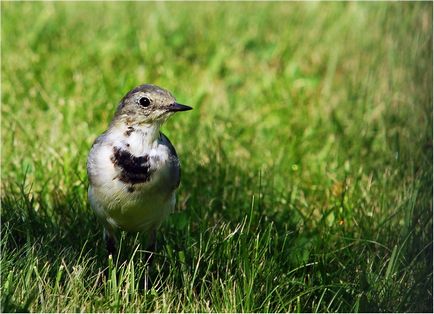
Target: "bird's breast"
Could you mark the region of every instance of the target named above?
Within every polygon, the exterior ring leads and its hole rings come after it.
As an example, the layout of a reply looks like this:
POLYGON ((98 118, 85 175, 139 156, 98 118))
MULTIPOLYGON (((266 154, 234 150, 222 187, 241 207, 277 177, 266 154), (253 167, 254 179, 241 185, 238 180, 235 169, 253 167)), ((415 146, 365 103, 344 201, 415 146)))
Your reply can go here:
POLYGON ((124 133, 122 130, 112 130, 108 131, 98 138, 92 148, 88 158, 88 170, 90 179, 92 184, 106 184, 108 179, 106 174, 115 174, 115 177, 126 184, 137 184, 150 182, 152 177, 155 172, 165 172, 166 168, 176 166, 177 160, 177 156, 171 152, 170 147, 158 138, 154 140, 145 131, 128 128, 124 133))
POLYGON ((154 166, 151 170, 152 160, 149 154, 145 154, 141 156, 134 156, 130 151, 126 150, 119 146, 113 146, 113 153, 110 159, 118 173, 117 176, 118 179, 126 184, 133 184, 144 183, 150 180, 153 173, 158 167, 154 166))
POLYGON ((126 230, 133 230, 140 229, 144 224, 158 221, 174 208, 175 189, 179 181, 179 161, 165 142, 158 141, 148 144, 148 140, 136 132, 129 132, 128 136, 111 136, 104 138, 93 147, 88 160, 88 170, 91 181, 92 196, 101 208, 101 216, 112 224, 126 230))

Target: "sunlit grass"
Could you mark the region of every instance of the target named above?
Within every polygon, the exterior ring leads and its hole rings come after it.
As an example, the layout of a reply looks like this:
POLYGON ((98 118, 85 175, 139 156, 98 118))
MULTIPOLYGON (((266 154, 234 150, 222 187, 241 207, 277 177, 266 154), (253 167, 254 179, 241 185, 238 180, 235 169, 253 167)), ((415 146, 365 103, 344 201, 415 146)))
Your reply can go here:
POLYGON ((120 3, 1 3, 2 180, 1 285, 2 311, 77 312, 81 311, 256 312, 321 312, 432 311, 432 3, 424 3, 120 3), (158 232, 159 249, 150 267, 139 236, 124 235, 120 260, 107 259, 100 227, 87 203, 86 156, 94 139, 106 128, 121 97, 130 89, 144 82, 156 84, 172 91, 179 102, 195 107, 193 111, 174 117, 162 128, 174 144, 182 161, 182 182, 178 195, 177 210, 158 232))

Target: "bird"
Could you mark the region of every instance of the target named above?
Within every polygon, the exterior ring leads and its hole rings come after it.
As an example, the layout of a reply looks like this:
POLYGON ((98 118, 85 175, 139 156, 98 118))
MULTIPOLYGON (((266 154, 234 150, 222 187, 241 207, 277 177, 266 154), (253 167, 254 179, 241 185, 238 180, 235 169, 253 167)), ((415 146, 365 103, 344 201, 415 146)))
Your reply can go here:
POLYGON ((103 234, 109 254, 115 254, 117 249, 120 231, 144 233, 149 247, 155 242, 156 231, 176 205, 176 192, 180 184, 181 174, 180 162, 174 147, 168 138, 159 130, 163 123, 175 113, 192 109, 192 107, 178 103, 175 98, 169 91, 152 84, 143 84, 132 89, 121 99, 113 118, 107 130, 97 137, 90 150, 87 161, 87 172, 89 180, 88 197, 90 205, 103 227, 103 234))

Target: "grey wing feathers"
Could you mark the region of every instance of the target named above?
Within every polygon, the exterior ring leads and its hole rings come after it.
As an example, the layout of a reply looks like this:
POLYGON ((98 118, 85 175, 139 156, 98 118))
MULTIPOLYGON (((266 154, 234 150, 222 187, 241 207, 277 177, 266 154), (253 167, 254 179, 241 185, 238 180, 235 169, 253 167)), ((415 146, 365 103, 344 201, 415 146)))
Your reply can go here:
POLYGON ((181 167, 178 156, 174 147, 168 138, 161 132, 160 133, 161 139, 163 144, 167 146, 169 148, 171 155, 171 159, 173 164, 173 168, 172 169, 174 178, 176 178, 174 187, 175 189, 179 187, 180 182, 181 178, 181 167))

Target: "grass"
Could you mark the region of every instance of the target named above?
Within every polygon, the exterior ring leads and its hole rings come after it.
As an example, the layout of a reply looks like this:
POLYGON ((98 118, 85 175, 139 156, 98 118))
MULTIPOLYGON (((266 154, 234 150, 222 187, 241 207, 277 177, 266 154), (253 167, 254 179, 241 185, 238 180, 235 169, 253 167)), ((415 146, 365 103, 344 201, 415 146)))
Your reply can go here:
POLYGON ((1 310, 45 312, 146 312, 433 312, 432 107, 433 100, 432 3, 105 3, 1 2, 1 30, 1 114, 1 310), (101 229, 87 202, 86 157, 94 138, 106 128, 119 100, 130 89, 147 81, 171 90, 180 102, 193 106, 193 111, 175 116, 162 128, 176 147, 182 162, 182 182, 178 195, 177 209, 159 230, 160 249, 151 266, 147 266, 140 236, 124 235, 121 252, 130 258, 124 263, 106 257, 101 229))

